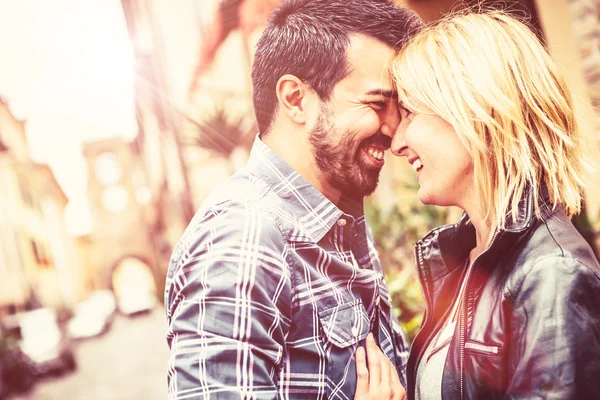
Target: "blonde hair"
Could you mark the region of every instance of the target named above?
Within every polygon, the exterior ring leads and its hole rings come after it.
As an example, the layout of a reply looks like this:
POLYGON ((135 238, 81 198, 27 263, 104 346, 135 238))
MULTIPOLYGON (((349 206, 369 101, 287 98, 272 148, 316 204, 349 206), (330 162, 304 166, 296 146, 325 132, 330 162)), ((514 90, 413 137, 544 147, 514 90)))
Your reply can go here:
MULTIPOLYGON (((580 212, 587 171, 591 172, 593 162, 585 154, 585 138, 575 116, 572 96, 560 71, 532 31, 524 24, 500 11, 482 12, 450 16, 423 30, 399 53, 392 65, 392 72, 400 100, 412 110, 422 112, 426 108, 450 123, 473 158, 474 186, 482 212, 488 223, 504 229, 507 216, 512 216, 513 222, 518 215, 518 204, 528 186, 533 190, 534 199, 538 199, 544 182, 548 189, 551 207, 562 206, 569 216, 580 212)), ((536 215, 541 216, 538 200, 535 204, 536 215)))

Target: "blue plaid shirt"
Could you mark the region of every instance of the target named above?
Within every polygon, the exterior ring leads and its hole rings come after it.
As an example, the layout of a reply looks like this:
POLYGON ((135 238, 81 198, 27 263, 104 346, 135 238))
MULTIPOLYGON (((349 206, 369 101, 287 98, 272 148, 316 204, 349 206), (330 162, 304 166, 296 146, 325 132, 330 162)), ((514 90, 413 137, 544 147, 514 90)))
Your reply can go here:
POLYGON ((342 199, 344 212, 325 197, 257 138, 246 167, 216 189, 195 216, 172 254, 166 282, 165 301, 168 324, 167 340, 171 351, 168 373, 168 399, 226 398, 271 399, 353 399, 356 385, 354 354, 369 332, 374 332, 382 351, 394 362, 404 385, 408 346, 404 335, 393 314, 380 263, 363 212, 362 200, 342 199))

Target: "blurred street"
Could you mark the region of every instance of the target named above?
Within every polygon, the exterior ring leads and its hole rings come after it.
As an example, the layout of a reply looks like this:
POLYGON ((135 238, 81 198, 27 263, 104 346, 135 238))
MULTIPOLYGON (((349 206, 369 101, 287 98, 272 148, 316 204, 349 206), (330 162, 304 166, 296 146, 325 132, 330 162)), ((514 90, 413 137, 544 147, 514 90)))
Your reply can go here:
POLYGON ((151 313, 128 318, 119 314, 116 315, 111 329, 101 336, 76 343, 76 356, 78 367, 74 373, 68 373, 61 376, 44 378, 37 382, 31 392, 10 398, 17 400, 98 400, 165 399, 167 395, 166 380, 166 372, 168 356, 168 349, 165 338, 166 324, 163 309, 157 306, 151 313))

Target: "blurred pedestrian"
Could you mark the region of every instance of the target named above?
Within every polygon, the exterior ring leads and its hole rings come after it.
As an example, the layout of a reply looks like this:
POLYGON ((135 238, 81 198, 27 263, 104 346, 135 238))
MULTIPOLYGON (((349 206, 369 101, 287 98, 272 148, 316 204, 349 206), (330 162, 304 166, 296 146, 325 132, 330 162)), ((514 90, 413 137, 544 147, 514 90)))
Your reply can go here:
POLYGON ((409 399, 600 399, 600 267, 591 249, 568 218, 579 213, 587 174, 593 165, 587 153, 586 136, 576 120, 572 96, 561 73, 535 35, 524 24, 499 11, 451 16, 421 32, 400 52, 393 66, 402 120, 392 143, 392 152, 406 157, 416 172, 420 188, 417 196, 425 204, 461 207, 465 213, 458 223, 436 228, 416 244, 417 269, 427 304, 423 325, 412 346, 407 370, 409 399))
POLYGON ((166 281, 165 302, 169 327, 167 339, 171 350, 168 379, 170 398, 344 398, 390 398, 403 397, 404 368, 408 353, 406 339, 392 311, 382 269, 363 212, 363 198, 376 190, 385 152, 399 123, 397 97, 388 69, 394 54, 421 24, 415 14, 386 1, 360 0, 289 0, 274 11, 256 49, 252 73, 254 103, 259 129, 247 166, 212 192, 196 215, 173 252, 166 281), (360 370, 358 380, 355 359, 356 349, 360 370))

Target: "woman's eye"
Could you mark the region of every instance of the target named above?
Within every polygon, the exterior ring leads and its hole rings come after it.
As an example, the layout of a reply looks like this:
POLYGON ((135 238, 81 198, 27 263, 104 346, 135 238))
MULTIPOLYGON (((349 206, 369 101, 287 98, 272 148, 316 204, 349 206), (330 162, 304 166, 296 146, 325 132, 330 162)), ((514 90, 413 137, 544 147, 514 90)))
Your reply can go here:
POLYGON ((413 114, 413 112, 412 112, 402 105, 400 103, 399 108, 401 111, 402 118, 410 118, 413 114))

